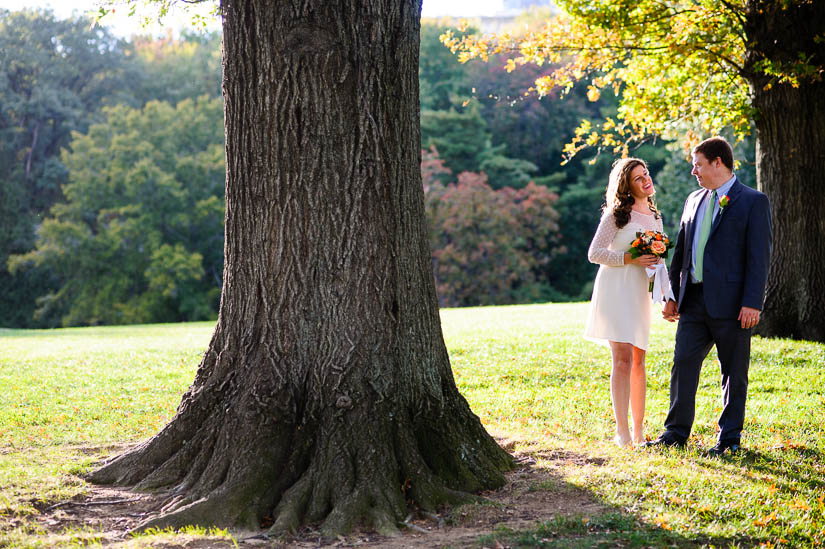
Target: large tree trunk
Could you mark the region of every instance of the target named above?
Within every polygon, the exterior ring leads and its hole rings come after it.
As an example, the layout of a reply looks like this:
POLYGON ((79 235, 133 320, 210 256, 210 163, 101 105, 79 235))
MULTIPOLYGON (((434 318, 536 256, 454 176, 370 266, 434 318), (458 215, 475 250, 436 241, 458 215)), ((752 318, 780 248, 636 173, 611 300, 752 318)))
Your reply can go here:
POLYGON ((135 485, 136 490, 169 489, 170 505, 143 527, 193 524, 258 527, 265 516, 274 518, 276 531, 292 530, 305 523, 320 524, 325 535, 347 531, 356 520, 383 532, 393 532, 412 504, 424 510, 464 498, 469 492, 501 485, 511 459, 486 432, 456 388, 442 336, 427 239, 419 168, 420 150, 417 77, 420 1, 379 0, 276 2, 269 0, 223 1, 225 114, 227 155, 225 267, 221 309, 215 333, 194 380, 171 422, 157 435, 93 473, 93 482, 135 485))
POLYGON ((773 246, 764 312, 757 331, 766 336, 825 341, 825 191, 825 85, 820 74, 801 78, 797 84, 777 81, 765 75, 758 63, 766 61, 783 65, 798 63, 801 54, 813 65, 825 66, 825 40, 817 43, 815 39, 825 28, 825 1, 816 1, 788 7, 781 0, 750 0, 745 29, 752 46, 747 59, 757 138, 757 181, 772 203, 773 246))

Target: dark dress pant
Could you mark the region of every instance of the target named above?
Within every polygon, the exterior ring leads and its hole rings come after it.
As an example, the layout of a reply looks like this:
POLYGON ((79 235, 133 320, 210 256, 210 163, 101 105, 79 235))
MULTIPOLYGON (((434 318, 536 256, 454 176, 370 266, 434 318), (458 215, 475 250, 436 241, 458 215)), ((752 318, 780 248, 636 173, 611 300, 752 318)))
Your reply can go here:
POLYGON ((670 388, 670 409, 665 422, 665 437, 678 442, 685 442, 690 434, 695 414, 695 398, 698 387, 702 363, 715 343, 721 368, 721 385, 723 408, 718 424, 720 429, 718 440, 739 440, 743 429, 748 382, 751 330, 742 328, 739 319, 715 319, 708 316, 703 295, 702 284, 689 284, 683 298, 677 330, 670 388))

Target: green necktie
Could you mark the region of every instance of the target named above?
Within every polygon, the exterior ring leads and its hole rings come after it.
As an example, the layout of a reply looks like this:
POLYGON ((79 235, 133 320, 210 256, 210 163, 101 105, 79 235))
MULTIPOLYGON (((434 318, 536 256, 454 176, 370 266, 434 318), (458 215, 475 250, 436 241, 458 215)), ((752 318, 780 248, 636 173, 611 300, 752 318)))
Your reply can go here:
POLYGON ((694 276, 698 283, 703 281, 703 260, 704 252, 708 239, 712 223, 714 207, 716 200, 716 192, 714 189, 708 198, 708 200, 700 231, 699 239, 697 244, 696 257, 696 262, 694 272, 694 276))

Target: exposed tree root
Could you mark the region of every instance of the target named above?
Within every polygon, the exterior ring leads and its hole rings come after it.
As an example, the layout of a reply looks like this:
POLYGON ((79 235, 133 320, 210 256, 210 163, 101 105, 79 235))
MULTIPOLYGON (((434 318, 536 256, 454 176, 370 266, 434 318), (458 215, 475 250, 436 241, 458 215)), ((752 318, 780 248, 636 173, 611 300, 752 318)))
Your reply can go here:
MULTIPOLYGON (((385 535, 396 535, 411 509, 434 513, 440 506, 476 500, 471 492, 504 484, 503 471, 513 466, 510 457, 494 443, 466 407, 463 415, 446 407, 434 417, 401 412, 389 413, 390 401, 385 401, 376 409, 367 406, 328 414, 324 420, 295 427, 290 424, 241 421, 250 411, 236 405, 236 415, 212 413, 188 433, 180 433, 180 425, 197 425, 184 416, 202 406, 182 406, 176 419, 157 436, 91 473, 90 480, 99 483, 133 483, 135 491, 167 490, 170 498, 157 515, 138 526, 137 530, 194 525, 238 526, 248 529, 259 528, 265 516, 275 521, 268 532, 277 536, 294 532, 304 524, 318 525, 324 537, 348 532, 358 523, 385 535), (170 430, 180 434, 176 446, 169 434, 170 430), (369 419, 344 420, 347 414, 369 419)), ((467 404, 459 397, 446 402, 465 408, 467 404)), ((264 401, 260 403, 271 413, 271 407, 264 401)))

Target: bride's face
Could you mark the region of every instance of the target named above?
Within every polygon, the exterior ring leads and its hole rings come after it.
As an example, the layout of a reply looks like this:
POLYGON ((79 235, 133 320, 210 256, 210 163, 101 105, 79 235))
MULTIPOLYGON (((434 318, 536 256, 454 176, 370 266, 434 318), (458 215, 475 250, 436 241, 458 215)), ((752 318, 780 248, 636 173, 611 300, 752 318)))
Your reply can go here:
POLYGON ((653 184, 652 179, 649 174, 647 169, 642 165, 638 165, 630 172, 630 194, 637 200, 645 200, 650 196, 656 193, 653 184))

